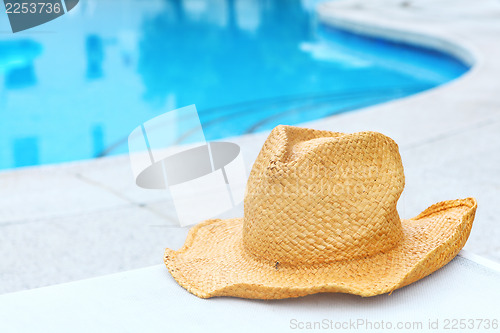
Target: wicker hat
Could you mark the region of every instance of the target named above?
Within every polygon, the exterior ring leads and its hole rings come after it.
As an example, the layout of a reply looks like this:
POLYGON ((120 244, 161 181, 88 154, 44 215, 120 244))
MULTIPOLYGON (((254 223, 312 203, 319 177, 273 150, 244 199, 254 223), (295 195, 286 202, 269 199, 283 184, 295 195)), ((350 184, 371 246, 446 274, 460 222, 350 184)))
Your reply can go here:
POLYGON ((178 251, 166 249, 164 259, 167 268, 178 283, 198 297, 229 296, 260 299, 277 299, 295 297, 322 292, 338 292, 369 296, 387 293, 421 279, 448 263, 464 245, 470 233, 477 205, 473 198, 440 202, 428 208, 412 219, 401 220, 395 207, 404 187, 403 167, 397 144, 390 138, 375 132, 347 134, 278 125, 269 135, 254 164, 247 183, 244 205, 244 217, 225 220, 213 219, 202 222, 191 229, 184 246, 178 251))

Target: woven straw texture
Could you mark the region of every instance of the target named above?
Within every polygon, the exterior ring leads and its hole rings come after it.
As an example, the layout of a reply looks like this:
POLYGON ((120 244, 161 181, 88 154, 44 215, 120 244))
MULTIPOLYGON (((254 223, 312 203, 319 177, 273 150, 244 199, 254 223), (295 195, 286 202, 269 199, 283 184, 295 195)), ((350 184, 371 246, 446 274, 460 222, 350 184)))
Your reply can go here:
POLYGON ((212 219, 201 223, 191 229, 184 246, 178 251, 166 249, 164 259, 166 266, 179 284, 195 295, 204 298, 216 296, 231 296, 261 299, 277 299, 295 297, 322 292, 339 292, 370 296, 387 293, 421 279, 449 262, 465 244, 470 232, 477 205, 473 198, 441 202, 430 207, 414 218, 401 221, 395 207, 404 187, 404 172, 397 144, 391 139, 379 133, 367 132, 347 134, 285 126, 278 126, 271 132, 253 166, 247 185, 244 204, 244 218, 224 220, 212 219))

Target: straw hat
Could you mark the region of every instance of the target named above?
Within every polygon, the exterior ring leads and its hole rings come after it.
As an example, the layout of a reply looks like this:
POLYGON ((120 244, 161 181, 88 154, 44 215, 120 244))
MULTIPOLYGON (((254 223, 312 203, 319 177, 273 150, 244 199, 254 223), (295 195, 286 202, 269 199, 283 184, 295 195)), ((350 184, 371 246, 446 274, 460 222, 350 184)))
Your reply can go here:
POLYGON ((387 293, 423 278, 449 262, 465 244, 470 232, 477 205, 473 198, 440 202, 430 207, 412 219, 401 220, 395 207, 404 187, 403 167, 397 144, 390 138, 375 132, 347 134, 285 126, 278 126, 271 132, 258 156, 248 179, 244 204, 244 218, 207 220, 192 228, 183 247, 177 251, 166 249, 164 261, 171 274, 180 285, 198 297, 229 296, 262 299, 277 299, 302 296, 322 292, 338 292, 369 296, 387 293))

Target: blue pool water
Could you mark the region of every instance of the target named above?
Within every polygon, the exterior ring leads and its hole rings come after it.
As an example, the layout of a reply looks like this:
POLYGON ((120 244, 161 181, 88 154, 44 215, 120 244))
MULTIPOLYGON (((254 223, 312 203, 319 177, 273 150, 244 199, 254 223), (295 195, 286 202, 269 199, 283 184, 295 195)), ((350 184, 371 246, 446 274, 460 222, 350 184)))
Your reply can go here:
POLYGON ((5 13, 0 14, 0 141, 0 169, 62 162, 127 152, 127 136, 137 125, 169 110, 192 104, 197 106, 206 136, 210 140, 269 129, 279 124, 295 124, 414 94, 457 78, 468 69, 464 64, 442 53, 363 37, 319 25, 307 1, 231 0, 82 1, 71 12, 47 24, 16 34, 11 33, 5 13))

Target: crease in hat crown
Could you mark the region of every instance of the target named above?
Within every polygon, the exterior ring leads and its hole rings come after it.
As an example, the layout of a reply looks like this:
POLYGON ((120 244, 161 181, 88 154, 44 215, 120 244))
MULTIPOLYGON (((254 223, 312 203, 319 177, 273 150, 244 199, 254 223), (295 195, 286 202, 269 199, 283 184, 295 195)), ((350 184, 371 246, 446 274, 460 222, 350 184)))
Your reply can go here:
POLYGON ((299 128, 287 126, 278 126, 273 130, 257 158, 248 180, 244 205, 244 216, 242 242, 245 252, 256 260, 294 266, 328 263, 336 261, 366 257, 389 250, 398 245, 403 237, 403 230, 396 206, 404 187, 404 174, 398 147, 394 141, 382 134, 374 132, 363 132, 348 134, 314 130, 305 132, 299 128))

